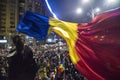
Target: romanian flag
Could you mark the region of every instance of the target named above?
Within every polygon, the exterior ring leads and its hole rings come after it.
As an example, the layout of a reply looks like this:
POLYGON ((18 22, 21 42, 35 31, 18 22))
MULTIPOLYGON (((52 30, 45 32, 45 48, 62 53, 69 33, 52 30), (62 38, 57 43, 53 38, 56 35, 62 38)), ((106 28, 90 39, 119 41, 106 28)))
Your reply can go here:
POLYGON ((65 70, 64 63, 64 62, 60 64, 58 68, 58 75, 61 75, 64 70, 65 70))
POLYGON ((87 77, 88 80, 120 80, 120 8, 118 8, 98 15, 92 20, 88 23, 84 23, 78 24, 80 23, 67 22, 59 20, 52 18, 46 17, 36 13, 27 11, 23 16, 21 19, 19 24, 17 28, 17 31, 34 37, 39 40, 44 39, 45 39, 48 34, 52 31, 56 32, 58 34, 63 38, 65 39, 67 44, 69 48, 69 54, 72 61, 75 66, 83 75, 87 77))

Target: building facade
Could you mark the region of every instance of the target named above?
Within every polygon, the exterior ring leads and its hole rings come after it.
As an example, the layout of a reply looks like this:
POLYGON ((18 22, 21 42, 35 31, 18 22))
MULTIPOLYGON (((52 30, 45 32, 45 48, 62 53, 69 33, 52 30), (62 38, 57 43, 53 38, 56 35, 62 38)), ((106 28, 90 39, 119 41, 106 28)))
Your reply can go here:
POLYGON ((10 34, 15 32, 15 26, 16 26, 18 21, 17 14, 17 1, 15 0, 0 0, 0 36, 4 36, 8 37, 8 35, 12 35, 10 34))

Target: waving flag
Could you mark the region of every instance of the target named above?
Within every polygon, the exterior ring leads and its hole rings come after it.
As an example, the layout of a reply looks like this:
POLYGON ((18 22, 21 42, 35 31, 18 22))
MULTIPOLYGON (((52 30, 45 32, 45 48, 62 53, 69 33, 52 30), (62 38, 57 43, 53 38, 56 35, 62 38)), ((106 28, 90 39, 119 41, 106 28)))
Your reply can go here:
POLYGON ((63 62, 59 65, 58 70, 58 75, 61 75, 62 73, 65 69, 64 65, 65 67, 65 63, 63 62))
POLYGON ((61 37, 65 39, 68 45, 69 49, 69 54, 72 61, 76 68, 85 76, 90 80, 119 80, 120 78, 120 8, 117 9, 103 13, 97 16, 89 23, 78 24, 78 23, 67 22, 59 20, 57 20, 53 18, 49 18, 33 12, 26 12, 23 16, 17 28, 17 31, 34 37, 39 40, 44 39, 45 39, 49 32, 53 31, 60 35, 61 37))

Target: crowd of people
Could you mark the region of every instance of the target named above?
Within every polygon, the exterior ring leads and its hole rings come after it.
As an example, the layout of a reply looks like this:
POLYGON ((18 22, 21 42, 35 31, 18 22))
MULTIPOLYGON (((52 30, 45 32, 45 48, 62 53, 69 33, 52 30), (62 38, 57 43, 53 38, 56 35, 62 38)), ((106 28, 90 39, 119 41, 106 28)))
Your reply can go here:
MULTIPOLYGON (((26 47, 20 47, 23 46, 21 41, 19 44, 15 44, 18 42, 14 41, 13 41, 16 46, 17 50, 13 48, 11 49, 13 50, 1 49, 0 52, 0 80, 86 80, 86 78, 81 74, 76 69, 70 59, 69 52, 68 53, 68 48, 65 42, 61 45, 60 45, 57 43, 49 43, 38 45, 27 45, 26 49, 24 48, 26 47), (16 51, 17 54, 13 54, 15 55, 13 58, 12 53, 16 51), (24 54, 23 51, 23 49, 25 49, 24 52, 27 53, 27 54, 24 54), (32 53, 28 55, 27 55, 30 51, 32 53), (22 55, 22 56, 20 55, 21 53, 22 55), (62 67, 59 66, 62 65, 62 67), (7 55, 10 54, 9 56, 7 55), (22 57, 17 57, 20 56, 22 57), (34 67, 29 67, 32 66, 34 67), (11 55, 10 53, 11 51, 11 55), (60 69, 61 68, 63 69, 60 69), (31 73, 33 74, 30 74, 31 73)), ((16 40, 18 40, 17 38, 16 40)))
POLYGON ((6 56, 6 53, 8 53, 7 49, 1 48, 0 51, 0 80, 7 80, 8 74, 8 69, 9 67, 6 56))

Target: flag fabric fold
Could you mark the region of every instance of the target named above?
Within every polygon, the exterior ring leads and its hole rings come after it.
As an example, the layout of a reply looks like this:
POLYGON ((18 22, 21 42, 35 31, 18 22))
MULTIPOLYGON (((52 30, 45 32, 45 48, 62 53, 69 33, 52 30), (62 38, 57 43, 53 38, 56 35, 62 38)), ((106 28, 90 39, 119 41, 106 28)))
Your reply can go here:
POLYGON ((49 18, 33 12, 26 12, 21 19, 17 29, 18 32, 21 32, 30 36, 32 36, 39 40, 44 39, 48 34, 48 32, 53 31, 60 35, 61 37, 65 39, 67 44, 68 44, 69 50, 69 54, 72 61, 75 66, 83 75, 87 77, 88 80, 119 80, 120 78, 120 34, 120 8, 113 10, 101 14, 97 16, 89 23, 78 24, 78 23, 67 22, 59 20, 57 20, 53 18, 49 18))
POLYGON ((46 17, 41 15, 41 17, 39 14, 35 13, 35 14, 29 11, 25 12, 23 16, 22 16, 18 26, 17 29, 18 32, 24 33, 28 35, 32 36, 39 40, 41 40, 45 39, 48 34, 49 24, 48 25, 49 19, 46 17))

